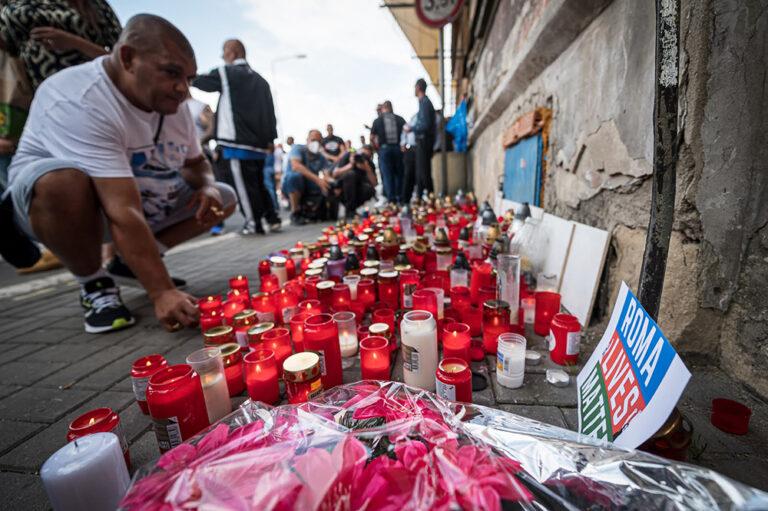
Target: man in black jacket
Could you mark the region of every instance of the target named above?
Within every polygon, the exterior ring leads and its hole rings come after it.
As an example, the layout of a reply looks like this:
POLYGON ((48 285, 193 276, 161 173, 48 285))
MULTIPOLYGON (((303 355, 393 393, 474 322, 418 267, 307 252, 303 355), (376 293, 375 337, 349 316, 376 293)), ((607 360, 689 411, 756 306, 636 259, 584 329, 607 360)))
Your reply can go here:
POLYGON ((197 76, 191 85, 208 92, 220 92, 216 116, 215 139, 221 147, 222 158, 229 162, 229 179, 236 189, 242 214, 246 219, 242 234, 264 233, 261 221, 262 217, 266 220, 272 232, 279 231, 281 223, 264 183, 263 173, 266 156, 271 152, 274 140, 277 136, 274 106, 269 85, 264 78, 252 69, 245 60, 246 52, 241 41, 233 39, 225 42, 222 57, 226 65, 212 70, 209 74, 197 76))
POLYGON ((416 137, 416 176, 417 196, 421 197, 424 191, 433 192, 433 184, 431 172, 431 163, 436 137, 435 109, 426 94, 427 85, 425 79, 418 79, 415 85, 415 95, 418 99, 419 106, 416 123, 411 128, 407 128, 406 131, 412 130, 416 137))

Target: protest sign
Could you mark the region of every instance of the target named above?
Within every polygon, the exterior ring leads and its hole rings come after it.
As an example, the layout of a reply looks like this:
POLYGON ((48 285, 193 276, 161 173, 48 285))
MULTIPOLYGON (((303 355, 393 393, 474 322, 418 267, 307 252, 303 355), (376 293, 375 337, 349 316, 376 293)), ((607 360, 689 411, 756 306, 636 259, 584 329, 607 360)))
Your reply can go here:
POLYGON ((655 321, 648 314, 626 284, 623 282, 608 326, 602 338, 577 378, 579 417, 579 433, 613 442, 621 447, 636 448, 655 433, 663 424, 674 408, 690 378, 690 373, 655 321))

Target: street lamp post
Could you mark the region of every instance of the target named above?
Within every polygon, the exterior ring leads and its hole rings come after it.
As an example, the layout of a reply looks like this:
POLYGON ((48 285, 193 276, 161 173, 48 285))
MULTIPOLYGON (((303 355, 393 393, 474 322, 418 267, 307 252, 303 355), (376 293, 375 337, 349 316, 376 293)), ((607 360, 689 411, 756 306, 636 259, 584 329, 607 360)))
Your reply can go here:
MULTIPOLYGON (((301 53, 281 56, 271 60, 270 63, 270 73, 272 82, 276 84, 276 75, 275 66, 277 63, 292 60, 297 60, 306 59, 308 55, 301 53)), ((272 92, 276 116, 277 126, 278 140, 282 140, 283 136, 281 118, 279 112, 276 89, 272 91, 272 92)))

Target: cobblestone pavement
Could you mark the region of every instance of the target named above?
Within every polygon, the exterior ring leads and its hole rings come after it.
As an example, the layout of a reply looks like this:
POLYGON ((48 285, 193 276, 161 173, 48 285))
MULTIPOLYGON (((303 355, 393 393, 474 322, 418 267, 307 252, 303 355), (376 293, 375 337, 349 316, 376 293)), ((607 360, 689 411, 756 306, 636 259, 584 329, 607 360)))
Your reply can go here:
MULTIPOLYGON (((122 288, 123 298, 139 320, 133 328, 106 335, 90 335, 83 332, 82 314, 77 297, 77 285, 67 272, 57 271, 17 279, 6 263, 0 263, 0 478, 0 508, 19 510, 47 509, 48 503, 37 473, 45 459, 64 444, 68 423, 76 416, 94 407, 107 406, 119 411, 135 468, 151 461, 159 455, 148 417, 142 415, 134 400, 128 375, 132 361, 148 353, 163 353, 171 364, 183 362, 186 355, 203 345, 199 331, 188 330, 172 334, 164 332, 154 320, 151 304, 141 289, 122 288)), ((694 376, 679 405, 694 426, 695 447, 705 450, 693 461, 758 487, 768 490, 768 446, 767 404, 758 400, 715 367, 691 367, 694 376), (722 433, 709 424, 710 399, 722 395, 750 404, 754 411, 749 434, 739 437, 722 433)), ((167 254, 166 261, 172 273, 189 280, 188 292, 199 296, 224 290, 229 276, 243 272, 255 281, 259 257, 300 240, 313 240, 321 227, 288 228, 281 234, 244 238, 232 233, 218 238, 200 238, 167 254)), ((543 373, 548 363, 529 369, 523 388, 510 391, 497 385, 493 374, 496 361, 489 359, 474 368, 487 376, 489 388, 474 394, 474 401, 566 428, 577 428, 575 377, 568 388, 554 388, 545 382, 543 373)), ((345 382, 358 380, 360 371, 355 367, 344 371, 345 382)), ((546 354, 542 339, 530 336, 529 346, 546 354)), ((587 335, 585 354, 595 343, 598 335, 587 335)), ((399 375, 395 362, 394 377, 399 375)))

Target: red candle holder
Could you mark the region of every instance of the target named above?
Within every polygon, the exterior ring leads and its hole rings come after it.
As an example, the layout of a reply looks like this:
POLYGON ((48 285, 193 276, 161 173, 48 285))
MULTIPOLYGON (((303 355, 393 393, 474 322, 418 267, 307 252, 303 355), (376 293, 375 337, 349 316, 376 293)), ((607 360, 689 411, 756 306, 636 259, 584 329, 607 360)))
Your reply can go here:
POLYGON ((431 313, 437 322, 438 312, 437 296, 432 289, 419 289, 413 293, 413 310, 423 310, 431 313))
POLYGON ((261 279, 263 279, 265 275, 271 274, 270 273, 270 263, 268 259, 264 259, 259 262, 258 266, 258 270, 260 278, 261 279))
POLYGON ((318 283, 316 287, 317 291, 317 299, 320 301, 323 312, 328 312, 332 310, 333 292, 333 287, 337 284, 333 281, 329 280, 325 280, 318 283))
POLYGON ((201 315, 219 315, 221 311, 222 305, 222 299, 221 295, 210 295, 205 297, 198 300, 198 308, 201 315))
POLYGON ((478 299, 480 303, 484 303, 490 300, 497 300, 497 287, 490 285, 486 286, 481 286, 478 291, 478 299))
POLYGON ((260 291, 264 293, 270 293, 275 291, 279 289, 280 287, 279 279, 277 275, 270 273, 261 276, 260 285, 260 291))
POLYGON ((459 358, 465 361, 469 364, 471 360, 470 355, 471 338, 469 325, 462 323, 448 323, 444 326, 442 339, 443 355, 444 358, 459 358))
POLYGON ((350 311, 351 299, 351 293, 348 285, 344 284, 337 284, 332 289, 332 308, 334 312, 346 311, 350 311))
POLYGON ((390 380, 390 354, 389 341, 385 337, 375 336, 369 336, 360 341, 359 347, 360 351, 361 376, 363 380, 390 380))
POLYGON ((164 453, 209 426, 209 420, 200 379, 196 372, 188 364, 180 364, 164 368, 156 373, 150 378, 147 393, 147 401, 160 451, 164 453))
POLYGON ((111 408, 104 407, 88 411, 75 419, 69 424, 66 440, 70 442, 88 435, 95 433, 110 432, 115 434, 118 438, 123 452, 126 465, 130 471, 131 466, 129 448, 123 431, 118 413, 114 412, 111 408))
POLYGON ((323 386, 326 390, 342 384, 342 374, 341 357, 337 326, 330 314, 320 314, 306 319, 304 325, 304 345, 306 350, 317 352, 320 358, 323 386))
POLYGON ((227 302, 240 302, 247 308, 250 304, 250 295, 245 292, 238 289, 233 289, 235 290, 230 290, 227 294, 227 302))
POLYGON ((279 375, 282 375, 282 364, 292 353, 291 340, 289 330, 281 327, 272 329, 262 334, 261 341, 264 348, 274 352, 279 375))
POLYGON ((146 391, 150 377, 163 368, 167 366, 167 361, 161 354, 152 354, 141 358, 133 362, 131 372, 131 379, 133 391, 137 402, 143 414, 147 415, 149 412, 146 400, 146 391))
POLYGON ((199 321, 201 332, 204 333, 213 328, 219 326, 223 325, 224 318, 221 313, 214 313, 214 315, 207 315, 201 314, 199 321))
POLYGON ((497 354, 498 336, 503 333, 510 332, 510 305, 503 301, 489 300, 484 303, 482 323, 483 337, 483 348, 487 354, 497 354))
POLYGON ((224 324, 231 325, 235 315, 239 314, 241 312, 247 308, 247 305, 241 301, 237 300, 233 301, 228 300, 223 306, 223 310, 224 324))
POLYGON ((313 276, 307 275, 304 282, 304 288, 307 299, 317 299, 317 293, 316 286, 319 282, 323 280, 321 276, 317 275, 313 276))
POLYGON ((298 307, 300 312, 308 314, 310 316, 320 314, 322 313, 322 307, 321 302, 317 299, 308 299, 299 303, 298 307))
POLYGON ((269 294, 260 292, 253 295, 251 301, 251 308, 256 311, 259 322, 276 322, 277 319, 276 308, 272 298, 269 294))
POLYGON ((249 353, 244 357, 245 373, 245 380, 248 394, 251 400, 256 401, 260 401, 272 405, 278 404, 280 398, 279 391, 279 387, 278 374, 274 352, 266 349, 258 349, 249 353))
POLYGON ((563 313, 556 313, 553 318, 550 325, 550 333, 549 352, 551 360, 557 364, 562 365, 574 365, 578 363, 581 326, 577 317, 575 316, 563 313))
POLYGON ((242 347, 248 347, 248 340, 247 331, 253 326, 259 323, 257 312, 251 309, 245 309, 233 318, 232 326, 234 330, 236 342, 242 347))
POLYGON ((299 302, 298 297, 286 288, 283 288, 276 292, 274 296, 277 310, 281 312, 276 316, 279 316, 280 324, 289 324, 291 318, 298 310, 298 306, 299 302))
POLYGON ((248 277, 241 275, 237 275, 237 276, 229 279, 229 286, 232 291, 236 290, 245 295, 246 297, 250 295, 248 277))
POLYGON ((304 321, 316 314, 311 314, 307 312, 300 312, 291 319, 290 324, 290 332, 294 347, 295 352, 297 353, 305 351, 304 342, 304 321))
POLYGON ((321 378, 321 374, 320 359, 317 353, 311 352, 305 352, 292 355, 283 363, 283 372, 286 385, 286 393, 289 404, 297 404, 306 402, 319 394, 323 389, 321 378))
POLYGON ((233 327, 226 325, 214 327, 205 332, 203 336, 204 338, 204 346, 218 346, 229 343, 235 342, 235 335, 233 327))
POLYGON ((444 280, 442 275, 436 272, 432 272, 425 275, 421 283, 421 288, 443 288, 444 280))
POLYGON ((365 315, 366 311, 365 305, 359 301, 355 300, 350 303, 349 310, 355 314, 356 320, 359 323, 365 315))
POLYGON ((470 367, 468 362, 461 358, 445 358, 439 362, 436 374, 436 394, 441 397, 448 400, 468 403, 472 403, 472 393, 471 372, 470 367))
POLYGON ((535 293, 535 305, 534 332, 538 335, 545 336, 549 334, 551 322, 555 314, 559 313, 561 296, 559 293, 542 291, 535 293))
POLYGON ((262 349, 263 347, 262 342, 262 338, 264 334, 275 328, 275 324, 272 322, 263 322, 252 326, 247 332, 248 345, 251 350, 262 349))
POLYGON ((283 287, 287 290, 295 295, 300 302, 304 298, 304 283, 302 277, 298 277, 288 281, 283 287))
POLYGON ((455 309, 460 310, 466 307, 471 305, 471 300, 470 291, 468 287, 464 286, 458 286, 451 288, 450 293, 451 303, 451 307, 455 309))
POLYGON ((383 302, 391 309, 399 309, 399 298, 398 273, 395 271, 381 271, 378 275, 378 291, 379 301, 383 302))
POLYGON ((470 281, 470 295, 473 303, 477 303, 479 299, 479 291, 482 286, 486 286, 491 284, 492 266, 490 263, 484 262, 478 262, 476 261, 472 263, 472 269, 470 281))
POLYGON ((412 269, 408 269, 400 272, 399 278, 400 290, 400 301, 402 308, 407 309, 412 308, 412 293, 417 290, 419 286, 419 274, 418 270, 412 269))
POLYGON ((376 297, 375 282, 370 279, 361 279, 358 283, 357 291, 358 301, 365 305, 367 311, 377 300, 376 297))
POLYGON ((243 365, 243 353, 237 343, 231 343, 220 346, 229 396, 232 397, 242 394, 245 389, 245 385, 243 365))
POLYGON ((357 335, 358 341, 359 341, 369 336, 369 325, 358 324, 357 329, 357 335))
POLYGON ((382 323, 386 324, 389 328, 390 332, 394 335, 395 329, 395 312, 393 309, 385 308, 375 310, 372 314, 372 323, 382 323))

